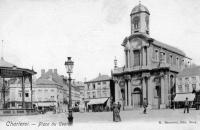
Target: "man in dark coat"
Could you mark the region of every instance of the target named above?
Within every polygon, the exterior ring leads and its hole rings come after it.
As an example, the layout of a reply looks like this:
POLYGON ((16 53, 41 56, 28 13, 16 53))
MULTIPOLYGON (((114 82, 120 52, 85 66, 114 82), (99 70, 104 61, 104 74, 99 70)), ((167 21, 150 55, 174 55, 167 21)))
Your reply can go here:
POLYGON ((148 104, 146 98, 144 98, 143 103, 144 110, 143 113, 146 114, 146 113, 147 109, 146 111, 148 104))
POLYGON ((120 113, 121 105, 118 101, 117 107, 120 113))
POLYGON ((189 113, 189 104, 190 106, 187 96, 185 101, 184 114, 187 108, 187 113, 189 113))

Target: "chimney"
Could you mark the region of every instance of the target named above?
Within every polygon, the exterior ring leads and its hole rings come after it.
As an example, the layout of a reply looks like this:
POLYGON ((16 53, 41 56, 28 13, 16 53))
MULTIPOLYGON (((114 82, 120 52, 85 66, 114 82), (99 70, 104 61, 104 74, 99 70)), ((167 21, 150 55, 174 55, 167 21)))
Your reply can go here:
POLYGON ((53 80, 53 76, 51 75, 49 75, 48 80, 52 81, 53 80))
POLYGON ((56 74, 57 76, 58 72, 57 74, 57 69, 54 69, 54 74, 56 74))
POLYGON ((51 75, 53 73, 52 69, 50 69, 48 70, 51 75))
POLYGON ((41 77, 43 77, 45 73, 45 69, 41 69, 41 77))
POLYGON ((101 75, 101 73, 99 73, 99 78, 101 75))

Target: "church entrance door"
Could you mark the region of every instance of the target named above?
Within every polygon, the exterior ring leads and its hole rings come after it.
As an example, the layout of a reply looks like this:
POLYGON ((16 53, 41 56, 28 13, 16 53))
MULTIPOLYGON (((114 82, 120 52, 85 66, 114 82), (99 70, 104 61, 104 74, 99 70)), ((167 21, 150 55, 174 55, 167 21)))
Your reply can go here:
POLYGON ((132 98, 131 103, 133 107, 134 105, 134 108, 140 108, 141 106, 141 96, 142 98, 141 94, 142 96, 141 89, 137 87, 137 89, 136 87, 131 95, 131 100, 132 98))

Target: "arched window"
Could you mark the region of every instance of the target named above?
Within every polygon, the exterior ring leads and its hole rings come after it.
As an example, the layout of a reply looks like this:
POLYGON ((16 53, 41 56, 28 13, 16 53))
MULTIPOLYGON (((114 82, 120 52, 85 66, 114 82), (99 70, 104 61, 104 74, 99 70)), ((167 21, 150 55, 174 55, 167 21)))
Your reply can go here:
POLYGON ((133 18, 134 29, 138 29, 139 27, 139 22, 140 20, 138 16, 133 18))
POLYGON ((147 16, 145 17, 146 25, 147 29, 149 29, 149 17, 147 16))

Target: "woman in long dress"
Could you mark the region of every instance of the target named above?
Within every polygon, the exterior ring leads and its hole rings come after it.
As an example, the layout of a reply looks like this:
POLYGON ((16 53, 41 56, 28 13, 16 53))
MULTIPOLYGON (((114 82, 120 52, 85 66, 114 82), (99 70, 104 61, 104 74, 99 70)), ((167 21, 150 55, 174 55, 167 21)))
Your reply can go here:
POLYGON ((118 107, 116 103, 114 103, 113 106, 113 121, 116 122, 117 122, 121 121, 121 117, 120 116, 118 107))

